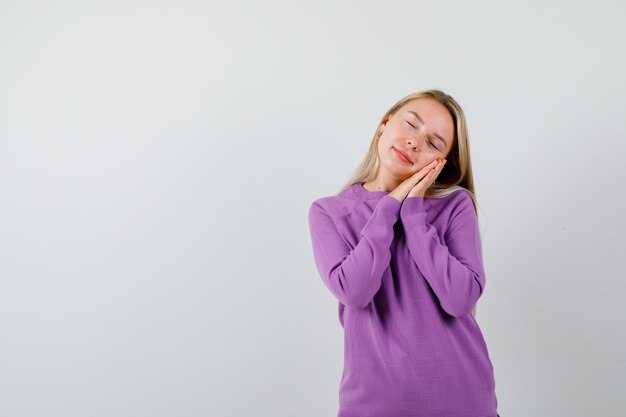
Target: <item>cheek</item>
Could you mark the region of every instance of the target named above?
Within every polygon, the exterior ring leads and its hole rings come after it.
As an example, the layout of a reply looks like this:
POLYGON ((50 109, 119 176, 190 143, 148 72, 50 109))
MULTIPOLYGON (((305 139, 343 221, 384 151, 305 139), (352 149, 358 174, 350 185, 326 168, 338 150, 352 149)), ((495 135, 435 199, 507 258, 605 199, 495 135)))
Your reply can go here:
POLYGON ((423 168, 428 165, 432 162, 438 158, 434 157, 431 157, 427 155, 422 155, 418 160, 416 164, 416 167, 415 172, 419 171, 423 168))
POLYGON ((385 132, 379 139, 378 144, 378 148, 382 150, 390 148, 392 145, 392 138, 395 137, 392 132, 385 132))

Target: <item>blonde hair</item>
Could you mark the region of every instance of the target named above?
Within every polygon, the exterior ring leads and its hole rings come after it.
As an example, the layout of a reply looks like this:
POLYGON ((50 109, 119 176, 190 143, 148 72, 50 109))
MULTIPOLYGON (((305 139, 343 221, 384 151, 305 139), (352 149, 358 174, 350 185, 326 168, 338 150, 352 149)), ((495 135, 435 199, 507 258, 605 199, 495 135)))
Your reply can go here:
MULTIPOLYGON (((469 144, 469 136, 466 118, 461 107, 455 99, 442 91, 434 89, 430 89, 407 95, 394 104, 391 108, 386 111, 377 127, 367 152, 365 156, 348 181, 338 192, 342 192, 354 184, 368 182, 374 180, 377 176, 380 163, 378 153, 378 143, 381 133, 379 129, 382 123, 390 119, 399 109, 412 100, 427 98, 436 100, 448 110, 452 117, 455 130, 452 147, 446 158, 447 162, 443 169, 437 177, 435 184, 426 190, 424 198, 442 198, 460 189, 467 191, 471 198, 476 212, 478 207, 475 194, 469 144)), ((471 313, 476 317, 476 306, 471 313)))

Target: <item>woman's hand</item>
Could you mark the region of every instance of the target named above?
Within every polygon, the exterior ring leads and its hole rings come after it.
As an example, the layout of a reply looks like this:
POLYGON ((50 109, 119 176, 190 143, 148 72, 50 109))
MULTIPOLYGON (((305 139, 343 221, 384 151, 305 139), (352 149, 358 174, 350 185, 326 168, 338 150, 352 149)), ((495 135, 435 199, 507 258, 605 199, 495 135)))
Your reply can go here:
MULTIPOLYGON (((431 187, 437 177, 442 170, 447 160, 443 159, 438 159, 430 163, 426 168, 429 168, 427 173, 420 175, 418 181, 419 181, 410 191, 406 197, 424 197, 426 190, 431 187), (435 166, 431 166, 434 162, 435 166)), ((422 172, 420 171, 412 176, 411 179, 417 176, 422 172)))
POLYGON ((408 197, 424 197, 425 192, 432 184, 443 168, 446 162, 445 158, 441 160, 437 159, 432 162, 404 181, 397 187, 389 193, 389 195, 401 202, 408 197))

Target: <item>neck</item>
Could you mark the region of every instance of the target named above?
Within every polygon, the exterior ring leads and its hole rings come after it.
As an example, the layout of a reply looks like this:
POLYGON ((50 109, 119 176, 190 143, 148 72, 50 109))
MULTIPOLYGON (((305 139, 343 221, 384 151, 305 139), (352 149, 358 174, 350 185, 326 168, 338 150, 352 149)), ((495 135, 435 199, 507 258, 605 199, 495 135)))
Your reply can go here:
POLYGON ((400 184, 381 184, 378 180, 374 180, 369 182, 363 183, 363 186, 366 190, 371 191, 379 191, 390 192, 398 186, 400 184))

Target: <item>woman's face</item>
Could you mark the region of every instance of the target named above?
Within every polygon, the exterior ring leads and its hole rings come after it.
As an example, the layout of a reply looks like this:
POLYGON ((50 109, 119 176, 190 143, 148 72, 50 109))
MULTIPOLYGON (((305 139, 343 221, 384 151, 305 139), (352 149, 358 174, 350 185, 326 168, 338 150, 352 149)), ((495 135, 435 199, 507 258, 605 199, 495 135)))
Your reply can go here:
POLYGON ((381 169, 386 169, 392 176, 403 179, 410 177, 435 159, 444 159, 453 147, 454 125, 452 117, 448 110, 436 100, 427 98, 421 98, 410 101, 400 108, 386 123, 382 123, 378 128, 382 132, 378 144, 378 151, 381 169), (408 161, 404 159, 398 152, 403 153, 408 157, 408 161))

